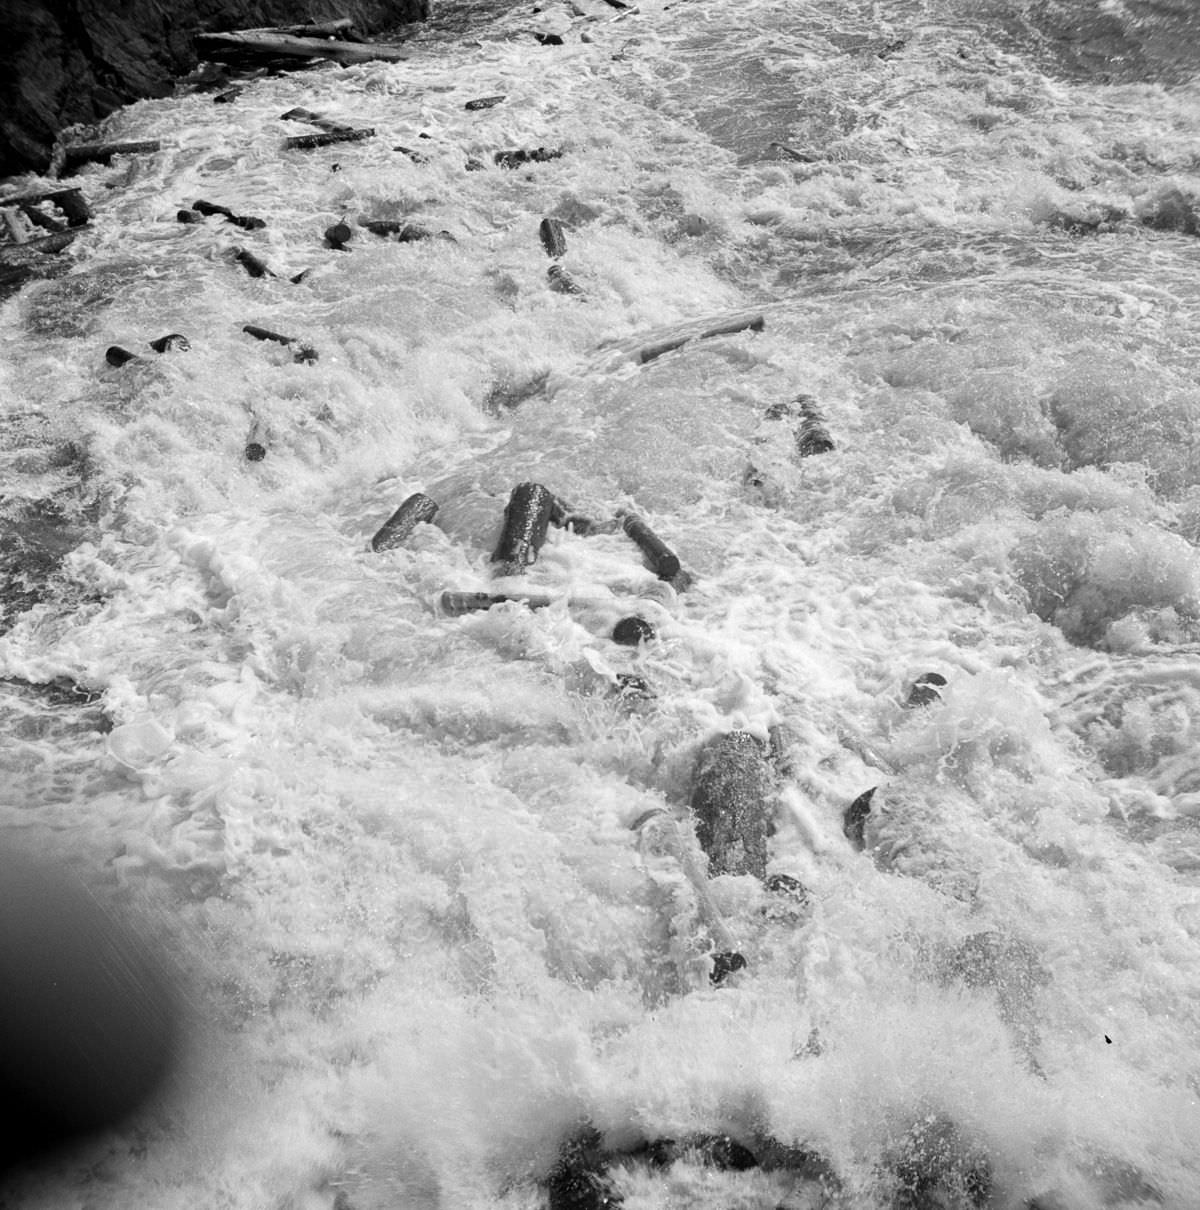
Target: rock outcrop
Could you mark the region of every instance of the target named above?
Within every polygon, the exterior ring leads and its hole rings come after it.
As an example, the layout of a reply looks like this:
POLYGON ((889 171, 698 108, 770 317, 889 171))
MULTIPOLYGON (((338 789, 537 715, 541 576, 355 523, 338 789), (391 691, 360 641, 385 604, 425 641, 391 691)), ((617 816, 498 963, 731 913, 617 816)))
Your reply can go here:
POLYGON ((122 105, 141 98, 168 95, 175 79, 196 66, 193 38, 198 33, 351 17, 359 34, 376 32, 428 17, 430 0, 310 0, 302 6, 291 0, 127 0, 117 5, 108 0, 1 0, 3 37, 0 41, 0 178, 27 170, 45 170, 56 134, 68 124, 97 121, 122 105))

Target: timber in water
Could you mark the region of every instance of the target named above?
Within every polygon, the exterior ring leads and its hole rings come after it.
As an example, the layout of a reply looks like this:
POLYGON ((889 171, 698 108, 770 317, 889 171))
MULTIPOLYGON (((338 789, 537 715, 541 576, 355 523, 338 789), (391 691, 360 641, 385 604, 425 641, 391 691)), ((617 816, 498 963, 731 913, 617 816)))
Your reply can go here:
POLYGON ((492 556, 492 562, 499 564, 498 575, 520 575, 535 562, 545 541, 551 517, 555 510, 556 499, 544 485, 528 482, 517 485, 513 490, 506 508, 503 531, 498 545, 492 556))
POLYGON ((161 150, 161 143, 157 139, 96 144, 80 144, 64 147, 51 163, 51 175, 69 176, 88 163, 109 164, 115 155, 122 154, 128 155, 153 153, 161 150))
POLYGON ((196 49, 203 57, 228 62, 279 58, 304 59, 327 59, 346 65, 376 61, 402 61, 410 58, 410 52, 399 46, 371 43, 362 43, 316 37, 307 37, 271 30, 245 30, 220 33, 199 34, 196 39, 196 49))
POLYGON ((317 351, 310 346, 299 341, 295 338, 283 335, 256 325, 248 324, 243 326, 243 331, 258 340, 280 344, 293 350, 295 361, 311 363, 320 359, 317 351))
POLYGON ((710 874, 751 874, 760 879, 765 878, 767 859, 767 842, 772 826, 775 779, 763 743, 746 731, 733 731, 713 738, 702 748, 697 763, 691 807, 695 820, 697 838, 708 857, 710 874))
POLYGON ((406 498, 372 538, 371 543, 372 550, 378 553, 393 549, 403 544, 420 522, 432 523, 438 511, 438 503, 422 492, 416 492, 406 498))
POLYGON ((765 326, 765 320, 761 314, 725 321, 708 328, 696 335, 686 335, 668 338, 643 347, 638 353, 638 361, 645 364, 696 339, 706 339, 721 335, 732 334, 746 330, 761 332, 765 326))

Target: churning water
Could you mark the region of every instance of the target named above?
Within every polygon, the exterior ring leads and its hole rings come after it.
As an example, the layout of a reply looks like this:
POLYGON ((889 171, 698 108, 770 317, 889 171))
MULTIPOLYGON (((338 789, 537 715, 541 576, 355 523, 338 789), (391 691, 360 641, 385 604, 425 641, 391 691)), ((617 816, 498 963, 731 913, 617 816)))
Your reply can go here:
POLYGON ((136 104, 109 119, 107 137, 161 139, 162 152, 86 169, 77 179, 97 213, 63 275, 27 286, 0 306, 7 628, 0 642, 4 835, 59 860, 154 938, 184 990, 188 1026, 175 1087, 126 1126, 58 1165, 13 1179, 0 1201, 32 1210, 286 1210, 539 1207, 562 1143, 589 1123, 615 1152, 641 1141, 725 1132, 751 1149, 804 1148, 809 1161, 726 1172, 694 1156, 662 1169, 619 1161, 608 1177, 628 1208, 1197 1206, 1200 1202, 1200 385, 1200 92, 1191 1, 641 0, 631 9, 583 0, 482 12, 465 6, 412 39, 409 60, 258 78, 230 105, 202 93, 136 104), (630 827, 656 807, 684 819, 700 745, 735 728, 777 738, 783 769, 769 867, 809 889, 804 905, 746 875, 713 877, 707 893, 748 965, 715 987, 708 976, 722 927, 672 855, 630 827), (635 509, 678 554, 694 583, 674 594, 622 533, 555 530, 524 580, 496 580, 490 561, 511 487, 536 481, 591 518, 635 509), (837 448, 801 460, 789 424, 764 414, 803 393, 816 398, 837 448), (284 152, 296 105, 377 133, 366 141, 284 152), (403 499, 421 489, 441 506, 400 548, 375 554, 368 540, 403 499), (439 594, 523 587, 557 601, 447 617, 439 594), (764 327, 696 341, 642 365, 640 347, 757 312, 764 327), (538 222, 560 219, 574 294, 551 290, 538 222), (175 220, 199 197, 266 220, 261 230, 175 220), (359 219, 407 221, 454 237, 399 243, 355 225, 359 219), (874 786, 862 852, 842 832, 846 806, 874 786), (614 622, 636 612, 657 629, 639 648, 612 643, 614 622), (317 362, 244 334, 249 323, 317 349, 317 362), (946 678, 940 697, 906 708, 911 683, 928 672, 946 678), (563 155, 506 169, 493 153, 541 146, 563 155), (277 274, 251 278, 231 256, 239 245, 277 274), (356 230, 343 252, 321 238, 343 216, 356 230), (614 693, 620 673, 642 676, 653 697, 614 693), (149 340, 183 332, 191 350, 153 354, 149 340), (141 359, 107 366, 111 344, 141 359))

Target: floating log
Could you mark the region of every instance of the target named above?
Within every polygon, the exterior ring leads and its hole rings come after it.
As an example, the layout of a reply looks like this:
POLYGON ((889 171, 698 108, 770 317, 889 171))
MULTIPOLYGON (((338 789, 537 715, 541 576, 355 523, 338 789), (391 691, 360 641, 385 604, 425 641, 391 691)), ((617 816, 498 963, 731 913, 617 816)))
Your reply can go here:
POLYGON ((108 164, 114 156, 119 154, 126 155, 151 153, 161 151, 161 144, 158 139, 98 144, 79 144, 63 149, 57 175, 69 176, 87 163, 97 163, 108 164))
MULTIPOLYGON (((262 229, 267 226, 266 222, 259 218, 251 216, 240 216, 225 206, 208 202, 204 200, 197 200, 192 205, 192 211, 204 216, 223 216, 226 220, 243 229, 250 230, 262 229)), ((194 221, 190 219, 182 221, 194 221)))
POLYGON ((351 129, 347 128, 328 131, 317 134, 292 136, 285 139, 283 145, 284 149, 311 149, 344 142, 361 141, 374 136, 375 128, 351 129))
POLYGON ((410 58, 411 52, 394 45, 326 40, 265 31, 234 31, 223 33, 207 33, 196 36, 196 48, 203 57, 218 60, 245 57, 282 57, 304 59, 323 58, 346 64, 362 63, 379 60, 402 61, 410 58))
POLYGON ((385 238, 395 236, 399 242, 417 242, 430 239, 443 239, 456 242, 450 232, 446 231, 435 232, 417 224, 406 223, 399 220, 360 220, 360 225, 375 235, 385 238))
POLYGON ((560 220, 550 217, 546 217, 541 220, 539 228, 539 238, 548 256, 556 260, 566 254, 566 243, 563 225, 560 220))
POLYGON ((417 492, 407 497, 372 538, 371 545, 373 551, 382 552, 393 549, 401 545, 421 522, 432 523, 438 510, 438 503, 422 492, 417 492))
POLYGON ((429 162, 429 157, 423 153, 401 145, 397 145, 391 149, 400 152, 407 156, 414 164, 425 164, 429 162))
POLYGON ((492 562, 500 564, 497 575, 520 575, 535 562, 547 535, 550 518, 555 506, 555 498, 548 489, 538 483, 521 483, 513 489, 505 511, 504 527, 498 546, 492 556, 492 562))
POLYGON ((708 855, 711 874, 752 874, 760 879, 766 876, 767 839, 771 830, 774 777, 762 743, 747 731, 733 731, 710 740, 701 751, 697 765, 695 786, 690 805, 696 819, 696 830, 701 846, 708 855))
POLYGON ((843 832, 854 848, 860 852, 865 848, 865 825, 871 811, 871 802, 878 787, 873 787, 856 798, 846 810, 843 820, 843 832))
POLYGON ((679 559, 649 527, 641 517, 633 513, 621 510, 617 515, 625 532, 640 549, 658 578, 669 582, 674 580, 681 574, 681 565, 679 559))
POLYGON ((293 337, 289 337, 255 325, 248 324, 243 326, 243 331, 261 341, 273 342, 292 348, 295 361, 311 363, 319 360, 319 355, 315 349, 293 337))
POLYGON ((328 245, 337 250, 347 250, 343 247, 352 237, 353 231, 349 224, 342 221, 325 228, 324 237, 328 245))
POLYGON ((177 333, 171 333, 149 342, 149 347, 156 352, 161 354, 172 351, 190 351, 190 342, 184 335, 177 333))
POLYGON ((498 604, 509 603, 519 604, 534 610, 550 606, 555 599, 549 596, 537 595, 454 591, 448 590, 443 592, 439 600, 441 611, 451 616, 459 616, 472 612, 485 611, 498 604))
POLYGON ((645 364, 696 339, 706 339, 721 335, 737 333, 744 330, 761 331, 766 327, 764 317, 760 314, 750 317, 730 320, 716 325, 694 336, 690 335, 674 337, 643 347, 638 353, 638 361, 645 364))
POLYGON ((940 700, 939 688, 947 684, 946 678, 937 672, 923 674, 915 680, 903 705, 907 709, 930 705, 940 700))
POLYGON ((265 276, 276 276, 260 258, 246 249, 239 247, 234 247, 234 258, 237 263, 241 264, 248 274, 253 277, 258 278, 265 276))
POLYGON ((796 433, 796 443, 799 456, 804 457, 830 452, 834 449, 835 445, 825 426, 825 418, 813 396, 800 394, 795 401, 801 418, 796 433))
POLYGON ((621 645, 637 647, 640 643, 653 640, 655 636, 654 627, 646 619, 636 616, 630 616, 619 620, 614 627, 612 634, 613 641, 621 645))
POLYGON ((343 132, 353 130, 347 124, 328 119, 319 114, 302 107, 296 107, 280 115, 281 120, 303 121, 308 124, 313 125, 326 132, 343 132))
POLYGON ((245 442, 244 451, 245 456, 248 461, 256 462, 265 459, 267 451, 266 440, 266 428, 262 421, 256 418, 253 422, 245 442))
POLYGON ((108 364, 115 367, 120 367, 130 362, 140 360, 138 355, 120 346, 109 346, 105 353, 105 359, 108 364))
POLYGON ((242 88, 236 86, 214 96, 212 101, 215 103, 229 104, 236 100, 243 92, 242 88))
POLYGON ((470 100, 465 103, 464 109, 472 111, 485 109, 493 107, 503 102, 507 97, 503 94, 499 94, 470 100))
POLYGON ((573 278, 557 262, 549 267, 547 274, 550 289, 554 292, 571 295, 583 295, 584 291, 573 278))
POLYGON ((532 149, 518 149, 496 152, 493 157, 494 163, 501 168, 514 169, 533 162, 545 162, 562 157, 564 153, 558 149, 548 149, 544 147, 540 147, 532 149))

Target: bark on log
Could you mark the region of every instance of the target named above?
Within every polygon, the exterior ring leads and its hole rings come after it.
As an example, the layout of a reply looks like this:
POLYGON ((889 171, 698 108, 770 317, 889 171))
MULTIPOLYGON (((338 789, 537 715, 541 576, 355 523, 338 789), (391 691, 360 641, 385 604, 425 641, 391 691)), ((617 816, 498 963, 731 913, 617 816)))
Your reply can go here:
POLYGON ((378 553, 393 549, 401 545, 421 522, 432 523, 438 510, 438 503, 422 492, 416 492, 409 496, 389 518, 373 537, 371 541, 372 550, 378 553))
POLYGON ((694 336, 690 335, 675 337, 643 347, 638 354, 638 361, 645 364, 696 339, 705 339, 721 335, 737 333, 744 330, 763 331, 765 324, 764 317, 760 314, 752 317, 732 320, 718 324, 694 336))
POLYGON ((677 556, 650 528, 642 518, 635 514, 622 511, 617 513, 625 533, 634 541, 648 561, 650 567, 659 579, 670 582, 681 573, 681 565, 677 556))
POLYGON ((403 61, 411 57, 411 52, 394 45, 345 42, 254 31, 235 31, 226 33, 210 33, 197 35, 196 46, 202 57, 219 59, 223 57, 251 55, 267 57, 278 56, 302 59, 325 58, 344 64, 354 64, 380 60, 403 61))
POLYGON ((331 130, 316 134, 286 137, 283 145, 285 149, 310 149, 339 143, 364 140, 375 135, 375 128, 365 128, 361 129, 345 129, 331 130))
POLYGON ((555 498, 548 489, 538 483, 522 483, 513 488, 505 513, 504 529, 491 561, 499 564, 497 575, 521 575, 535 562, 546 537, 551 515, 554 510, 555 498))
POLYGON ((109 163, 115 154, 137 154, 158 152, 161 148, 161 143, 157 140, 138 141, 97 144, 81 144, 67 147, 63 150, 60 164, 52 163, 50 175, 69 176, 85 164, 94 162, 105 164, 109 163))
POLYGON ((761 879, 765 877, 768 835, 770 831, 774 778, 762 744, 748 732, 735 731, 713 738, 701 751, 691 806, 695 816, 697 837, 709 860, 710 874, 751 874, 761 879))

